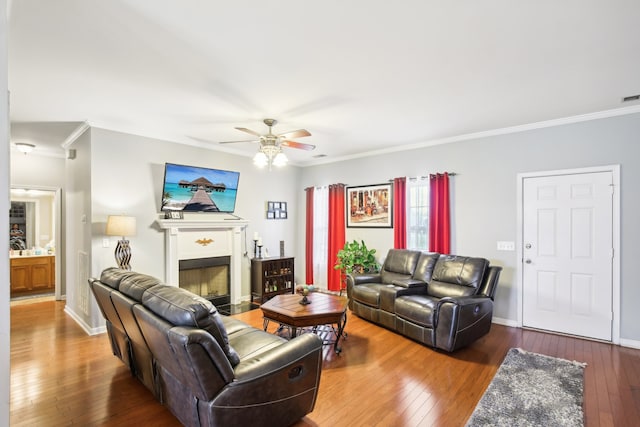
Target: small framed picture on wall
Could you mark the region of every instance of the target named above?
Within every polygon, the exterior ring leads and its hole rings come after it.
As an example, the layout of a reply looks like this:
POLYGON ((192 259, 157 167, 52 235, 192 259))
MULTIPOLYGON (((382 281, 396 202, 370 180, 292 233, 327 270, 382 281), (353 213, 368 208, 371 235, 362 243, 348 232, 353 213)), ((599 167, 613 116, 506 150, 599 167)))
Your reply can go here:
POLYGON ((287 219, 288 216, 287 211, 287 202, 268 201, 267 204, 266 219, 287 219))

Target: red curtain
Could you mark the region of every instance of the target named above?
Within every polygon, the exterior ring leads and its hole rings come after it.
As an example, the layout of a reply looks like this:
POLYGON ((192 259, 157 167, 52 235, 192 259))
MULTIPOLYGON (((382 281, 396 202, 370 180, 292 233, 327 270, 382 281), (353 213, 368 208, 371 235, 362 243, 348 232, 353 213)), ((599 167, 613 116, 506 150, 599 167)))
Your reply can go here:
POLYGON ((407 234, 406 215, 406 177, 401 177, 393 179, 393 217, 394 239, 394 249, 405 249, 407 244, 406 241, 407 234))
POLYGON ((305 284, 313 284, 314 282, 313 274, 314 270, 313 261, 314 225, 314 187, 305 188, 306 194, 306 209, 305 242, 305 284))
POLYGON ((449 189, 449 176, 446 172, 443 174, 431 174, 430 176, 429 239, 429 250, 432 252, 438 252, 444 254, 450 254, 450 212, 449 189))
POLYGON ((345 188, 344 184, 334 184, 329 186, 328 206, 329 210, 328 221, 328 261, 327 288, 331 291, 340 291, 342 287, 341 272, 333 268, 336 263, 338 251, 344 247, 345 241, 345 188))

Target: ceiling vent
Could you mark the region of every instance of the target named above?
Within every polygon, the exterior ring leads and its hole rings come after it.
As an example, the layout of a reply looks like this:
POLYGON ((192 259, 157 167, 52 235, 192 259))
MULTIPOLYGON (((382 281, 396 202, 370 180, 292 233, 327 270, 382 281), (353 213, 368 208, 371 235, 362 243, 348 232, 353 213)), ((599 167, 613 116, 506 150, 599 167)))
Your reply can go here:
POLYGON ((640 100, 640 94, 637 95, 629 96, 622 98, 622 102, 628 102, 640 100))

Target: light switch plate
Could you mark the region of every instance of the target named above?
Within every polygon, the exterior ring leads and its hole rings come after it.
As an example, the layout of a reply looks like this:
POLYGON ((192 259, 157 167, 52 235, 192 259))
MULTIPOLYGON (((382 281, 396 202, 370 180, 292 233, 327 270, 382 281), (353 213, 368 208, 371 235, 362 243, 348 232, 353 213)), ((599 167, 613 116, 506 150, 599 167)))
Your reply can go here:
POLYGON ((103 238, 103 240, 102 244, 103 248, 108 248, 110 244, 109 239, 110 238, 103 238))
POLYGON ((515 242, 511 241, 498 241, 497 244, 497 250, 502 251, 515 251, 515 242))

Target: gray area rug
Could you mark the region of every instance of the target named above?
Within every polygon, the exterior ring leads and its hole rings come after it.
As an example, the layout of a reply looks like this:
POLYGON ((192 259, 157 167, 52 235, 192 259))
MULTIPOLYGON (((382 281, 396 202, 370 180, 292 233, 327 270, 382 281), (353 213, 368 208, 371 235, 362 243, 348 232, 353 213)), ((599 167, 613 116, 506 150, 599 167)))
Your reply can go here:
POLYGON ((475 409, 466 426, 470 427, 489 426, 546 426, 583 426, 583 380, 585 364, 533 353, 516 348, 511 348, 475 409))

